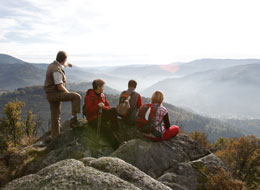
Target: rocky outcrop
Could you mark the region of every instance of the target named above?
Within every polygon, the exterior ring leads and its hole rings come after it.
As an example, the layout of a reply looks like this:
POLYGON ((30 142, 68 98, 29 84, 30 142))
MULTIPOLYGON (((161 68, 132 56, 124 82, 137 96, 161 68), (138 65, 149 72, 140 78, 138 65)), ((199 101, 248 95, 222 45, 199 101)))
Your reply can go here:
POLYGON ((164 171, 165 171, 171 167, 176 165, 176 163, 189 162, 203 157, 211 153, 208 150, 204 149, 198 145, 195 141, 191 140, 187 135, 182 134, 175 137, 167 141, 159 142, 155 142, 147 141, 139 139, 134 139, 119 147, 116 151, 111 154, 111 156, 120 158, 133 165, 139 168, 153 177, 156 178, 162 175, 164 171))
POLYGON ((204 149, 201 147, 194 141, 190 139, 187 135, 181 134, 176 137, 164 142, 154 142, 146 141, 139 139, 134 139, 121 146, 114 152, 109 156, 117 157, 135 166, 152 177, 157 179, 166 185, 174 189, 187 190, 197 189, 199 183, 198 178, 200 175, 200 173, 194 165, 202 162, 205 166, 213 168, 214 166, 224 167, 222 163, 215 155, 210 153, 208 149, 204 149))
POLYGON ((196 190, 199 185, 200 185, 201 181, 201 179, 207 177, 202 175, 201 169, 204 170, 212 174, 216 173, 216 168, 225 168, 225 167, 220 159, 213 154, 212 153, 200 159, 188 162, 176 162, 169 170, 165 171, 163 175, 158 178, 158 182, 159 181, 173 189, 184 190, 196 190))
POLYGON ((137 187, 141 189, 151 190, 155 189, 160 190, 167 189, 171 189, 169 188, 146 174, 135 167, 127 163, 122 160, 117 158, 107 157, 104 157, 97 159, 89 162, 89 166, 93 167, 104 172, 107 172, 112 174, 118 177, 131 183, 137 187))
MULTIPOLYGON (((67 159, 80 159, 86 157, 96 157, 107 156, 115 150, 111 146, 110 142, 106 139, 101 137, 97 138, 96 134, 96 130, 90 127, 86 124, 84 124, 78 128, 73 130, 69 130, 57 137, 55 140, 48 144, 42 146, 46 146, 46 150, 44 155, 37 159, 36 159, 29 163, 27 165, 24 169, 24 172, 26 175, 37 172, 43 168, 50 165, 62 160, 67 159)), ((46 139, 42 139, 43 142, 46 139)))
POLYGON ((85 166, 83 162, 77 160, 71 159, 64 160, 56 163, 45 168, 39 171, 38 173, 25 176, 9 183, 3 190, 12 190, 16 189, 23 190, 54 189, 71 189, 69 190, 78 189, 106 189, 117 190, 128 189, 130 190, 147 189, 170 190, 170 188, 163 184, 155 180, 149 176, 139 170, 133 166, 119 159, 115 158, 102 158, 100 159, 93 159, 85 166))
POLYGON ((52 187, 59 189, 163 189, 186 190, 195 190, 200 184, 201 168, 206 168, 213 174, 216 167, 225 168, 222 162, 213 154, 208 150, 201 147, 194 141, 184 134, 181 134, 167 141, 159 142, 152 142, 142 137, 133 126, 122 126, 116 135, 122 144, 115 150, 112 146, 110 141, 103 136, 97 137, 96 130, 81 122, 80 127, 72 130, 68 129, 63 132, 60 136, 50 143, 44 143, 45 137, 41 138, 36 144, 32 146, 35 149, 39 148, 44 150, 28 161, 22 168, 19 176, 25 176, 9 183, 4 189, 48 189, 52 187))

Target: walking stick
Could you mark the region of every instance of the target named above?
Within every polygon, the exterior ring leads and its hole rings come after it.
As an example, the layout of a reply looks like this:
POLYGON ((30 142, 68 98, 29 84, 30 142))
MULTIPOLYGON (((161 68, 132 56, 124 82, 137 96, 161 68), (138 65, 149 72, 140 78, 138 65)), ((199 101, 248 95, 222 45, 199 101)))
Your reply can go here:
POLYGON ((99 108, 98 114, 97 127, 97 138, 99 139, 100 134, 101 122, 102 112, 102 108, 99 108))

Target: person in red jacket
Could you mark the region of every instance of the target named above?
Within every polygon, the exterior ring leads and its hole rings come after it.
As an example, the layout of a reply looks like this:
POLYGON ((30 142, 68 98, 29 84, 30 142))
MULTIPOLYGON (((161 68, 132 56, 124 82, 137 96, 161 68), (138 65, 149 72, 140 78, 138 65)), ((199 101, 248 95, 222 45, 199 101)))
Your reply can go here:
POLYGON ((117 115, 116 108, 110 108, 110 105, 104 94, 103 94, 105 82, 101 79, 97 79, 92 82, 93 89, 89 89, 86 93, 85 100, 85 109, 87 116, 88 123, 92 126, 96 127, 97 126, 99 109, 102 109, 102 123, 101 131, 102 133, 102 128, 104 129, 105 128, 103 124, 107 122, 108 120, 109 122, 110 120, 112 132, 118 129, 117 115))

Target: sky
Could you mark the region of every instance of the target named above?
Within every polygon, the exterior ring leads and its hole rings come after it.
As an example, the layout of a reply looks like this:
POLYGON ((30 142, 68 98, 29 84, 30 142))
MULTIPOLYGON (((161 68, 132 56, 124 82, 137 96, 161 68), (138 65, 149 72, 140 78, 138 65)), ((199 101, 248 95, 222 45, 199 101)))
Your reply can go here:
POLYGON ((54 60, 59 50, 65 50, 68 54, 68 60, 73 64, 79 66, 102 66, 140 64, 168 64, 174 62, 185 62, 203 58, 231 58, 235 59, 250 58, 260 58, 259 48, 260 40, 259 10, 260 0, 54 0, 0 0, 0 53, 8 54, 32 63, 49 63, 54 60))

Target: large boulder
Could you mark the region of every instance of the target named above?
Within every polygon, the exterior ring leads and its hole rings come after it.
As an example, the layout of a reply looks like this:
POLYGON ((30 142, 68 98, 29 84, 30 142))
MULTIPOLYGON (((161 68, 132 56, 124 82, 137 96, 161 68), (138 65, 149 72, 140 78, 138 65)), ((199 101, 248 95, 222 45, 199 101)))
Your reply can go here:
POLYGON ((197 143, 188 137, 187 135, 181 134, 167 141, 159 142, 153 142, 146 140, 138 139, 134 139, 129 141, 123 145, 119 147, 119 148, 109 156, 117 157, 135 166, 154 178, 161 176, 165 171, 171 167, 176 165, 176 163, 189 162, 203 157, 210 154, 209 150, 203 148, 197 143))
POLYGON ((188 162, 178 162, 169 169, 165 171, 163 175, 158 178, 158 182, 159 181, 173 189, 184 190, 194 190, 198 189, 198 186, 202 183, 207 181, 206 177, 204 173, 205 171, 212 174, 216 173, 216 168, 221 168, 225 169, 225 167, 222 162, 217 156, 212 153, 210 154, 197 160, 192 161, 188 162))
POLYGON ((156 189, 156 190, 171 189, 169 188, 158 181, 157 181, 143 172, 141 171, 137 168, 127 163, 122 160, 117 158, 107 157, 102 157, 102 158, 91 160, 88 165, 97 169, 104 172, 110 173, 116 176, 133 184, 137 187, 141 189, 151 190, 156 189))
POLYGON ((129 164, 125 163, 125 162, 115 158, 105 158, 97 159, 91 158, 86 166, 85 166, 83 162, 77 160, 71 159, 64 160, 56 163, 45 168, 41 170, 35 174, 28 175, 18 179, 14 180, 6 185, 2 190, 12 190, 16 189, 23 190, 31 189, 29 190, 48 189, 71 189, 69 190, 78 189, 99 189, 116 190, 127 189, 131 190, 146 189, 152 189, 152 185, 156 189, 166 190, 170 190, 170 188, 163 184, 153 179, 129 164))
POLYGON ((181 134, 167 141, 160 142, 156 142, 146 141, 139 139, 130 140, 125 144, 121 146, 114 152, 110 156, 116 157, 121 159, 135 166, 150 176, 154 178, 173 189, 180 190, 196 190, 200 184, 201 173, 200 170, 201 168, 205 168, 212 173, 216 172, 216 167, 225 169, 225 167, 220 159, 219 159, 207 149, 203 148, 197 143, 184 134, 181 134))

